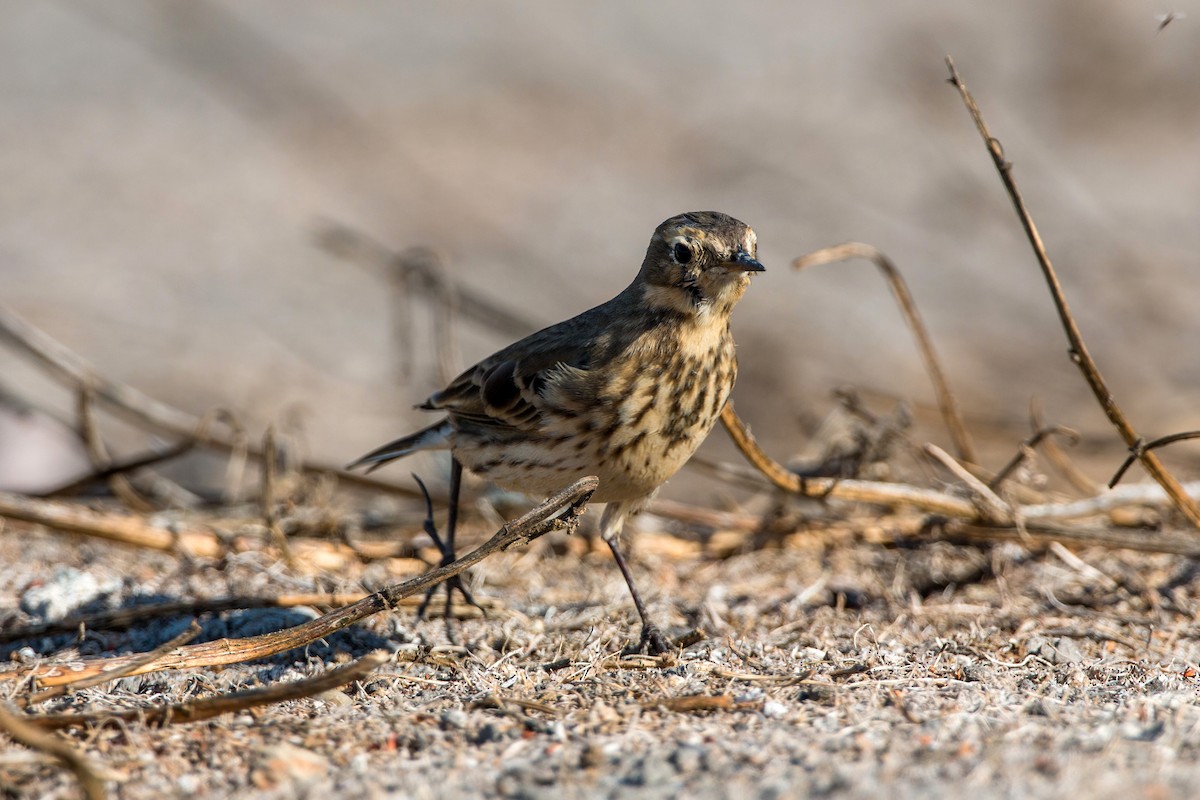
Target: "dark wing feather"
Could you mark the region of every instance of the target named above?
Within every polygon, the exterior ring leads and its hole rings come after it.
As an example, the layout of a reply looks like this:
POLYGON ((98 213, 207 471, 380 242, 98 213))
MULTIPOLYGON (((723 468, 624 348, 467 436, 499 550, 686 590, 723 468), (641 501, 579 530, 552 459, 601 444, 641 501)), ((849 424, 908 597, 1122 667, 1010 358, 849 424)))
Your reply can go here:
POLYGON ((596 336, 597 323, 606 317, 606 304, 566 321, 542 330, 505 348, 463 372, 443 390, 434 394, 420 407, 429 410, 444 410, 458 423, 499 430, 508 429, 535 430, 542 426, 546 414, 569 413, 579 410, 593 376, 589 371, 596 349, 605 347, 606 335, 596 336))

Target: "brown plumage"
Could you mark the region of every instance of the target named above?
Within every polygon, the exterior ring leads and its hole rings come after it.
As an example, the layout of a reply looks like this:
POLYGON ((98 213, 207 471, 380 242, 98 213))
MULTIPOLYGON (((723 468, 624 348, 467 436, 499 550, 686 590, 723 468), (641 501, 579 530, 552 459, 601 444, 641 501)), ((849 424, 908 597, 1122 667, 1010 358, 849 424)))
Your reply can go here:
POLYGON ((600 528, 625 575, 644 623, 643 638, 655 651, 665 647, 661 635, 649 621, 619 549, 618 537, 625 518, 645 506, 660 486, 684 464, 711 430, 735 382, 737 366, 728 316, 750 282, 749 273, 764 270, 756 259, 756 235, 746 224, 718 212, 692 212, 668 219, 655 230, 641 268, 631 284, 612 300, 520 340, 471 367, 419 407, 447 412, 443 420, 373 451, 356 463, 375 466, 419 450, 449 448, 460 465, 506 488, 537 495, 548 494, 587 474, 601 478, 593 501, 607 503, 600 528))

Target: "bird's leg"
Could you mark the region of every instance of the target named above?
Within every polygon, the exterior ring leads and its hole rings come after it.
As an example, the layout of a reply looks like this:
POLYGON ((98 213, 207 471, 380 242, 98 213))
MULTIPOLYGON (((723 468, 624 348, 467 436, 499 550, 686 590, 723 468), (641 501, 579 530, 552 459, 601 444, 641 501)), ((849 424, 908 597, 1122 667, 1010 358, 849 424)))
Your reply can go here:
MULTIPOLYGON (((434 523, 432 502, 424 484, 414 475, 425 497, 427 508, 427 516, 424 527, 441 553, 442 558, 439 566, 446 566, 456 560, 455 539, 463 467, 460 462, 452 456, 449 492, 449 505, 445 539, 439 534, 434 523)), ((456 575, 429 589, 417 611, 417 619, 423 619, 433 595, 441 584, 445 586, 447 595, 445 614, 447 621, 451 618, 452 595, 457 588, 467 603, 474 606, 486 615, 486 611, 477 601, 463 582, 460 576, 456 575)))
POLYGON ((642 629, 637 650, 646 650, 655 655, 666 653, 669 649, 666 641, 657 625, 652 622, 639 592, 636 587, 632 573, 621 549, 619 538, 626 514, 622 504, 614 502, 606 505, 600 522, 601 536, 611 549, 616 563, 626 581, 636 609, 642 621, 642 629))

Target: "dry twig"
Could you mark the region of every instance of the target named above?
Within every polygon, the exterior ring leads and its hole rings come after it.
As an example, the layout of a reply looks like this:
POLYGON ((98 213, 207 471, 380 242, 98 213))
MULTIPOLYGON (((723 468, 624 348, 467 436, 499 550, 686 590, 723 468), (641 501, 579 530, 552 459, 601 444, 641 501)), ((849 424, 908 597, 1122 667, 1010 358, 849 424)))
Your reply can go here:
MULTIPOLYGON (((43 525, 58 530, 101 538, 128 545, 203 558, 217 558, 229 552, 261 548, 261 538, 250 536, 228 537, 208 529, 183 523, 174 523, 167 527, 156 526, 142 516, 98 511, 80 505, 43 500, 0 491, 0 517, 43 525)), ((291 538, 289 545, 298 564, 307 570, 338 569, 347 563, 363 559, 400 558, 408 549, 392 542, 359 542, 352 547, 341 542, 308 538, 291 538)), ((404 559, 411 562, 414 569, 423 566, 418 559, 404 559)))
POLYGON ((748 710, 760 708, 763 703, 761 699, 738 701, 731 695, 724 694, 720 695, 691 695, 651 700, 642 704, 647 709, 658 708, 679 713, 700 713, 712 711, 748 710))
POLYGON ((1109 488, 1114 487, 1136 460, 1140 459, 1145 452, 1181 441, 1200 438, 1200 431, 1190 431, 1161 437, 1144 443, 1140 442, 1133 446, 1129 455, 1108 483, 1109 488))
POLYGON ((34 705, 64 694, 68 691, 84 689, 129 676, 132 672, 190 641, 200 632, 200 625, 193 621, 185 631, 151 651, 141 654, 119 667, 101 672, 89 678, 72 683, 52 687, 23 698, 23 706, 34 705))
POLYGON ((158 725, 198 722, 223 714, 233 713, 259 706, 299 699, 335 689, 353 681, 361 680, 391 658, 386 651, 375 651, 355 661, 324 672, 311 678, 208 698, 117 712, 106 711, 87 714, 62 714, 27 717, 28 722, 44 730, 56 730, 102 723, 112 720, 158 725))
POLYGON ((15 741, 34 750, 50 755, 72 771, 78 780, 88 800, 103 800, 107 795, 103 779, 92 762, 77 749, 61 739, 38 727, 36 721, 22 715, 11 712, 0 703, 0 728, 15 741))
MULTIPOLYGON (((90 386, 81 383, 77 393, 77 405, 78 433, 84 445, 92 464, 93 469, 102 470, 111 466, 113 462, 96 424, 93 409, 94 392, 90 386)), ((113 473, 107 479, 110 490, 133 511, 149 512, 154 510, 154 506, 140 495, 126 476, 121 473, 113 473)))
POLYGON ((1049 522, 1033 522, 1027 520, 1022 530, 1009 527, 990 527, 952 520, 939 527, 928 527, 919 534, 922 538, 957 543, 977 543, 983 541, 1015 541, 1026 545, 1032 542, 1060 542, 1073 546, 1103 547, 1109 549, 1125 549, 1139 552, 1172 554, 1193 558, 1200 558, 1200 543, 1195 537, 1161 533, 1149 535, 1142 531, 1131 532, 1126 530, 1059 525, 1049 522))
MULTIPOLYGON (((953 525, 953 531, 980 539, 1007 539, 1025 535, 1010 529, 984 526, 995 524, 995 520, 987 519, 970 500, 951 495, 902 485, 862 481, 800 478, 765 454, 729 402, 722 412, 722 420, 735 443, 752 465, 777 487, 803 496, 861 502, 897 507, 906 506, 945 518, 940 523, 953 525)), ((1070 528, 1054 523, 1062 520, 1092 516, 1126 505, 1151 505, 1171 500, 1161 486, 1149 483, 1116 488, 1098 496, 1068 503, 1053 503, 1019 506, 1011 511, 1021 521, 1025 533, 1045 539, 1054 539, 1070 543, 1153 552, 1200 554, 1200 543, 1178 537, 1131 535, 1125 532, 1070 528)), ((1200 482, 1194 482, 1180 488, 1191 495, 1200 497, 1200 482)))
MULTIPOLYGON (((1040 446, 1049 463, 1078 491, 1089 496, 1094 496, 1102 492, 1102 487, 1080 470, 1058 444, 1054 437, 1041 439, 1040 446)), ((1030 402, 1030 420, 1032 429, 1036 431, 1046 428, 1042 420, 1040 405, 1035 399, 1030 402)))
POLYGON ((757 469, 775 486, 789 492, 809 497, 871 503, 892 506, 907 506, 952 517, 974 519, 978 512, 970 501, 943 493, 904 485, 856 480, 840 480, 824 478, 802 478, 767 455, 751 434, 749 428, 737 415, 731 400, 721 411, 721 420, 738 448, 751 464, 757 469))
POLYGON ((1035 448, 1050 436, 1061 436, 1073 444, 1078 441, 1079 435, 1076 431, 1064 426, 1057 425, 1043 428, 1039 427, 1033 434, 1022 442, 1013 458, 987 482, 988 488, 994 491, 1022 464, 1032 456, 1035 448))
MULTIPOLYGON (((426 265, 418 260, 404 259, 404 253, 393 250, 362 231, 345 224, 333 222, 326 225, 317 234, 318 244, 329 252, 343 258, 369 263, 385 270, 400 269, 416 275, 423 287, 436 283, 437 278, 422 271, 426 265)), ((516 338, 524 337, 541 326, 535 322, 497 305, 487 296, 463 286, 456 286, 457 310, 462 316, 497 332, 516 338)))
MULTIPOLYGON (((232 437, 209 429, 200 418, 155 399, 132 387, 104 378, 80 356, 24 320, 5 306, 0 305, 0 341, 6 341, 38 360, 54 375, 73 388, 89 387, 97 400, 103 401, 126 418, 144 427, 178 436, 205 446, 235 452, 242 444, 232 437)), ((298 468, 307 473, 335 475, 342 483, 407 496, 416 496, 416 490, 343 470, 339 467, 305 459, 298 468)), ((246 455, 261 462, 266 453, 260 446, 246 444, 246 455)))
MULTIPOLYGON (((947 56, 946 63, 951 75, 950 81, 959 92, 984 142, 1023 226, 1048 285, 1069 343, 1071 360, 1079 367, 1107 417, 1130 448, 1136 448, 1141 438, 1118 405, 1088 351, 1080 331, 1070 311, 1063 291, 1036 226, 1016 185, 1011 164, 1007 159, 1000 142, 990 132, 975 101, 959 75, 951 58, 947 56)), ((1162 464, 1153 452, 1143 450, 1138 453, 1138 458, 1147 472, 1166 492, 1177 509, 1196 527, 1200 527, 1200 508, 1162 464)))
POLYGON ((977 499, 980 516, 989 523, 999 525, 1012 525, 1015 519, 1012 509, 985 484, 938 446, 928 442, 923 448, 925 453, 935 459, 966 485, 977 499))
POLYGON ((974 446, 963 420, 955 397, 950 388, 935 351, 930 337, 905 281, 893 262, 883 253, 871 245, 855 242, 850 242, 812 252, 795 259, 792 263, 796 269, 856 258, 864 258, 876 264, 885 276, 904 318, 914 337, 933 386, 942 415, 961 459, 974 464, 977 460, 974 446))
POLYGON ((97 512, 80 505, 49 501, 6 492, 0 492, 0 517, 44 525, 58 530, 94 536, 137 546, 171 552, 178 550, 192 556, 205 557, 218 557, 225 549, 224 543, 210 531, 182 526, 171 530, 150 524, 143 516, 97 512))
POLYGON ((184 455, 195 447, 195 441, 185 440, 158 452, 144 454, 121 460, 110 461, 107 466, 103 467, 55 488, 31 495, 42 498, 50 498, 73 495, 100 481, 106 481, 116 476, 131 472, 184 455))
POLYGON ((147 604, 92 614, 74 615, 55 621, 0 631, 0 643, 78 631, 81 627, 86 630, 120 630, 158 618, 186 615, 196 616, 207 613, 218 613, 232 610, 266 608, 287 608, 299 606, 335 607, 356 602, 367 595, 363 593, 342 594, 314 593, 271 597, 263 596, 241 596, 147 604))

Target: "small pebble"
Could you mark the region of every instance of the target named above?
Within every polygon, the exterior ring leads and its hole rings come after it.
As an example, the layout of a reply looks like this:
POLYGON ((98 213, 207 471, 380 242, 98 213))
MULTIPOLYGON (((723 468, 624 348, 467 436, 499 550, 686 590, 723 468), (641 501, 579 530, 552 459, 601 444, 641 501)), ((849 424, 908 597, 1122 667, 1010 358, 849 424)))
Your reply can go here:
POLYGON ((788 708, 783 704, 776 701, 769 700, 763 703, 762 711, 763 715, 769 718, 780 718, 786 715, 788 708))
POLYGON ((505 738, 504 733, 498 726, 489 721, 480 727, 473 737, 472 742, 477 745, 484 744, 495 741, 500 741, 505 738))
POLYGON ((682 774, 687 774, 698 771, 702 766, 704 754, 702 748, 686 745, 677 748, 672 754, 671 760, 677 770, 682 774))
POLYGON ((603 748, 592 741, 584 746, 580 759, 580 768, 587 769, 597 768, 603 765, 607 759, 603 748))
POLYGON ((354 700, 341 689, 333 689, 314 695, 314 699, 322 701, 328 704, 332 707, 348 707, 353 706, 354 700))
POLYGON ((461 730, 466 727, 468 720, 467 714, 463 711, 459 709, 451 709, 442 714, 440 720, 440 725, 444 731, 452 729, 461 730))
POLYGON ((304 785, 326 775, 330 768, 330 762, 323 756, 313 751, 288 743, 282 743, 264 749, 258 767, 253 770, 251 778, 257 787, 264 789, 278 786, 282 784, 293 785, 304 785))
POLYGON ((54 622, 63 619, 80 607, 92 601, 116 586, 102 587, 92 574, 69 567, 60 567, 48 580, 30 587, 22 593, 19 604, 22 611, 45 622, 54 622))

